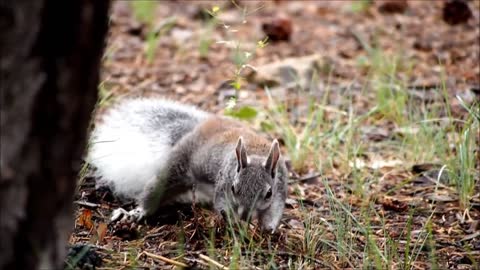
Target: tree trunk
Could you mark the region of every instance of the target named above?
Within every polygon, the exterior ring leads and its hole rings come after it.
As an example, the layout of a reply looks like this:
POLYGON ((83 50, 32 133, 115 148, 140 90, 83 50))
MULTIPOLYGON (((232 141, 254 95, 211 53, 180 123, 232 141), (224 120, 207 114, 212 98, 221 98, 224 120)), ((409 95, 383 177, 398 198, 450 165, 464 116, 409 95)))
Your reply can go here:
POLYGON ((62 269, 69 232, 74 224, 72 201, 79 167, 85 144, 89 120, 96 101, 100 62, 104 47, 104 42, 108 26, 109 0, 9 0, 0 2, 0 85, 1 90, 0 113, 1 142, 0 161, 0 269, 62 269))

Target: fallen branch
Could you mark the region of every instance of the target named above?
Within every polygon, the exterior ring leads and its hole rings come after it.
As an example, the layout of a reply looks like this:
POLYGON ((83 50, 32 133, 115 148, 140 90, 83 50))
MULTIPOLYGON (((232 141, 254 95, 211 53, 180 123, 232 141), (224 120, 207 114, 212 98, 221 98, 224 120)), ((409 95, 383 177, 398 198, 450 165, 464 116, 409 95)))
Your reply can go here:
POLYGON ((205 255, 201 254, 199 254, 199 257, 204 260, 210 263, 223 270, 228 270, 228 268, 216 261, 205 255))
POLYGON ((170 259, 163 256, 162 255, 158 255, 144 251, 143 250, 143 254, 144 254, 149 257, 160 260, 167 263, 177 266, 185 268, 188 268, 189 266, 187 264, 170 259))
POLYGON ((97 208, 101 205, 85 201, 74 201, 74 203, 80 206, 86 207, 89 208, 97 208))

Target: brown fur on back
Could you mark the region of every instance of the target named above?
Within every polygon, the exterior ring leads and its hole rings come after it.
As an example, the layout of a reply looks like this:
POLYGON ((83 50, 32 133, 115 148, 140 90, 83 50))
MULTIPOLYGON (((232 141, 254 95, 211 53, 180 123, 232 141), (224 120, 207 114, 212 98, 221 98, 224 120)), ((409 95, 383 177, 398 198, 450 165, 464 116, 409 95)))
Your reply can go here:
POLYGON ((260 135, 259 135, 248 127, 239 121, 227 118, 214 116, 199 125, 198 129, 198 133, 204 142, 205 141, 212 140, 219 144, 230 145, 235 145, 241 135, 243 137, 248 153, 266 155, 268 152, 271 144, 267 139, 260 135))

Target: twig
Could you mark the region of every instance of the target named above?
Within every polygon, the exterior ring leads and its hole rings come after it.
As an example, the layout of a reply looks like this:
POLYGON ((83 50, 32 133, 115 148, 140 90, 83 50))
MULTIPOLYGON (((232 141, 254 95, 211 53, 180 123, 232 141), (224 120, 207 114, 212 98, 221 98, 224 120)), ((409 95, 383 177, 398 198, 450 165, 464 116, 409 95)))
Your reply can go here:
POLYGON ((475 238, 479 236, 480 236, 480 231, 478 231, 474 233, 466 236, 459 241, 462 242, 470 240, 475 238))
POLYGON ((191 258, 187 257, 183 258, 187 261, 188 261, 194 264, 200 264, 206 267, 210 267, 210 264, 200 259, 192 257, 191 258))
POLYGON ((144 241, 148 239, 163 235, 165 233, 163 232, 157 232, 159 233, 155 233, 147 235, 143 238, 143 242, 144 241))
POLYGON ((160 255, 158 255, 144 251, 142 252, 147 256, 157 259, 158 259, 164 262, 177 266, 187 268, 190 267, 184 263, 173 260, 160 255))
POLYGON ((74 201, 75 204, 89 208, 97 208, 101 205, 93 203, 85 201, 74 201))
POLYGON ((199 257, 204 260, 210 263, 223 270, 228 270, 228 268, 216 261, 212 259, 205 255, 201 254, 199 254, 199 257))
POLYGON ((302 182, 306 182, 314 179, 321 176, 322 174, 318 172, 316 173, 310 174, 300 178, 294 179, 290 181, 289 182, 289 183, 302 182))

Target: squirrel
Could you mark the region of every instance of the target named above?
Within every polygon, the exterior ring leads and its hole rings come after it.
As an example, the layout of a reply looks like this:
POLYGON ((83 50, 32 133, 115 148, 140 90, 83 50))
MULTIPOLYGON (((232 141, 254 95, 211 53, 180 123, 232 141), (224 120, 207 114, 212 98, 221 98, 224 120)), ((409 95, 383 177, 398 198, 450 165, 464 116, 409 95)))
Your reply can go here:
POLYGON ((241 121, 207 112, 192 106, 161 98, 130 98, 111 108, 91 132, 86 161, 96 169, 97 186, 105 185, 111 188, 116 196, 134 199, 138 207, 128 212, 121 207, 113 211, 111 219, 116 220, 122 217, 139 221, 146 217, 154 215, 159 207, 176 203, 206 203, 212 205, 216 213, 226 219, 228 213, 243 220, 258 219, 261 229, 272 233, 276 231, 282 217, 287 196, 287 183, 288 173, 277 139, 271 142, 248 127, 241 121))

